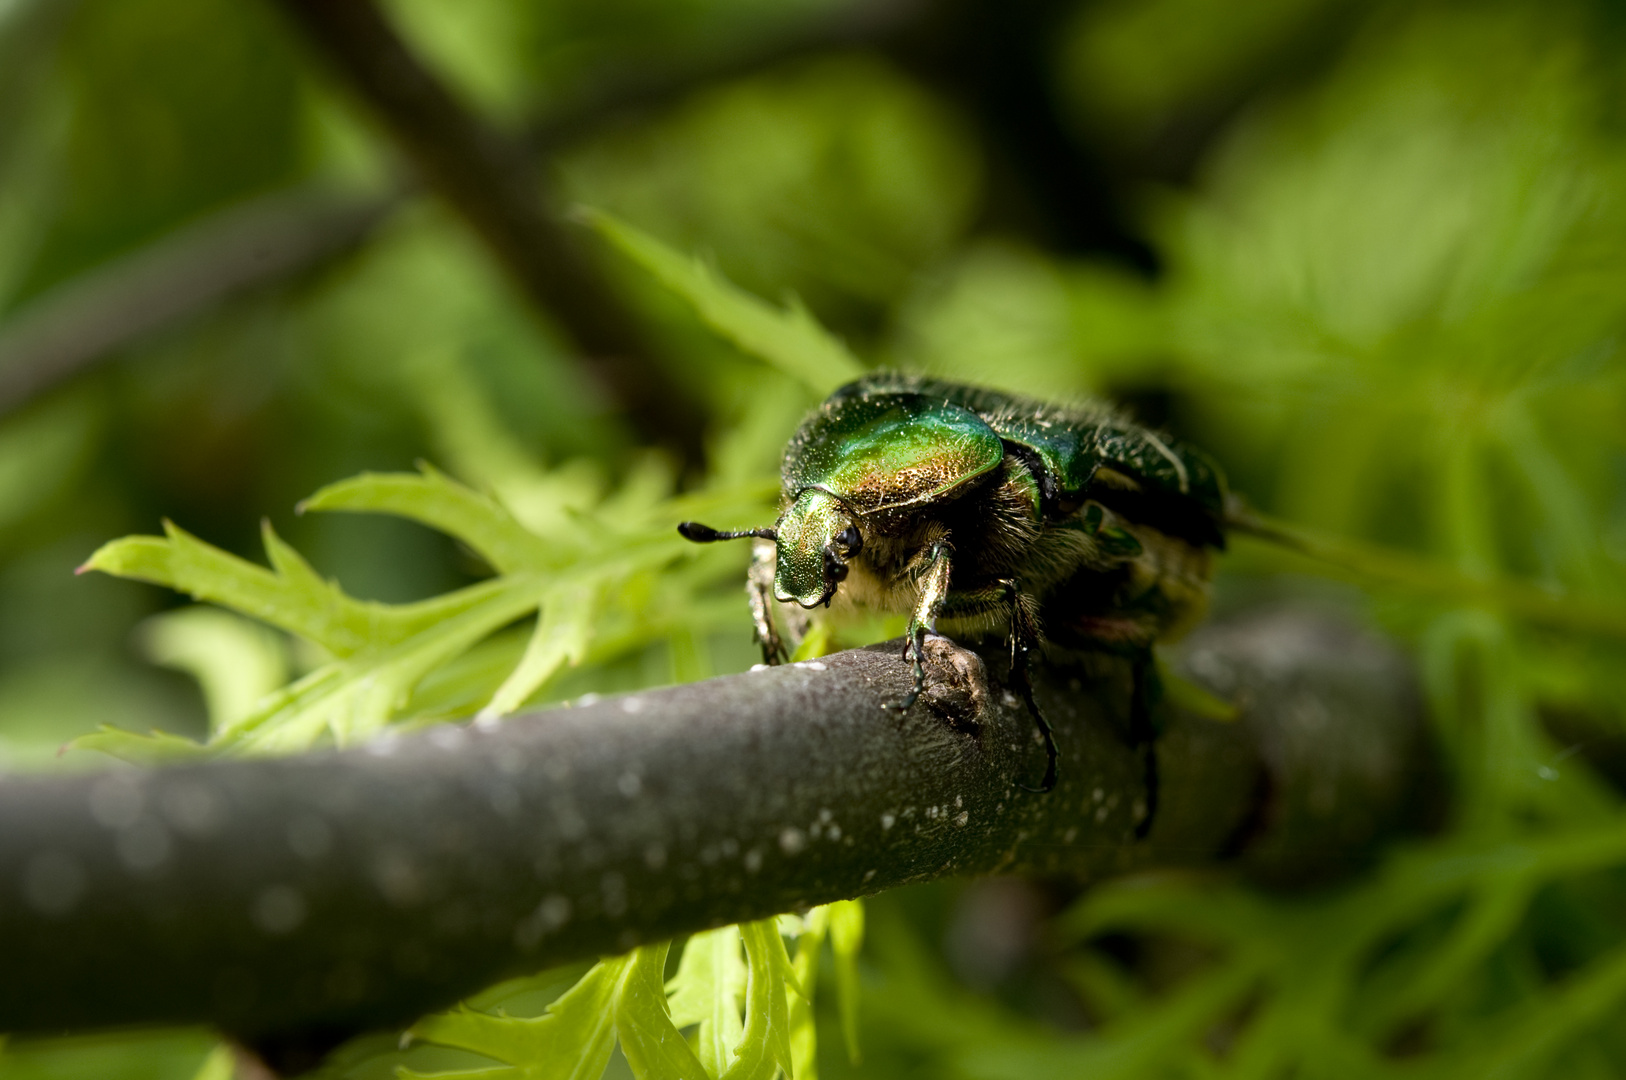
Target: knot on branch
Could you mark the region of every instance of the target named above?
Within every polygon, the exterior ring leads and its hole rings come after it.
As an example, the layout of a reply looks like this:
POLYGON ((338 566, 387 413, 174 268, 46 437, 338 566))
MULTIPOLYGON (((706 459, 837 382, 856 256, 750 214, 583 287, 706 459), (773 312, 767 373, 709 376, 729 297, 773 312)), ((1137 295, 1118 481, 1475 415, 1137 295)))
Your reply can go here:
POLYGON ((936 716, 958 730, 974 733, 980 726, 990 702, 987 668, 978 653, 961 647, 947 637, 928 636, 924 643, 927 675, 927 683, 919 700, 936 716))

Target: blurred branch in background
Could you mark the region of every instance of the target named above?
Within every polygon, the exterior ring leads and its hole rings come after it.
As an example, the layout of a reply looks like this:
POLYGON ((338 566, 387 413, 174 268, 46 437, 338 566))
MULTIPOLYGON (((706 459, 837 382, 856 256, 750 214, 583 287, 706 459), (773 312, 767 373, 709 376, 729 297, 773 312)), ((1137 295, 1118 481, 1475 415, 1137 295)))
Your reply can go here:
MULTIPOLYGON (((572 337, 603 388, 628 407, 640 430, 693 456, 699 447, 693 414, 638 330, 638 322, 606 285, 580 240, 550 212, 538 158, 613 123, 671 103, 688 91, 740 77, 799 57, 866 45, 878 49, 958 102, 988 137, 1016 215, 1061 251, 1110 253, 1145 270, 1154 264, 1149 250, 1120 217, 1122 196, 1106 178, 1111 173, 1179 180, 1229 118, 1263 89, 1318 65, 1347 29, 1348 6, 1310 7, 1264 38, 1265 60, 1222 75, 1223 89, 1185 103, 1204 112, 1160 114, 1154 145, 1116 146, 1110 137, 1083 141, 1044 75, 1056 38, 1068 29, 1072 6, 1033 0, 1015 5, 907 0, 844 6, 705 57, 610 73, 560 104, 540 110, 518 138, 509 138, 460 103, 369 3, 310 4, 292 0, 285 6, 302 22, 438 191, 468 219, 530 298, 572 337)), ((14 408, 118 346, 245 288, 294 274, 354 244, 401 202, 401 190, 350 204, 322 189, 294 189, 215 214, 34 300, 0 326, 0 411, 14 408)), ((38 6, 60 24, 71 4, 38 6)))
POLYGON ((76 276, 12 312, 0 327, 0 413, 20 406, 124 344, 246 289, 299 272, 354 247, 403 200, 401 190, 382 196, 349 194, 315 184, 265 196, 213 214, 129 255, 76 276))
MULTIPOLYGON (((660 370, 636 358, 634 321, 598 279, 576 242, 545 211, 545 188, 529 160, 604 126, 670 103, 685 92, 802 56, 876 41, 918 16, 924 4, 912 0, 858 5, 698 62, 631 71, 605 79, 564 105, 544 110, 512 144, 464 111, 380 21, 351 38, 321 23, 321 33, 345 37, 329 46, 349 69, 349 49, 392 56, 404 79, 369 66, 351 77, 383 82, 370 99, 444 192, 473 222, 531 297, 575 336, 580 346, 604 352, 589 358, 610 391, 626 401, 625 390, 644 402, 637 419, 651 435, 692 440, 660 384, 660 370), (570 288, 592 292, 586 307, 571 304, 570 288), (471 159, 462 156, 470 145, 486 149, 471 159), (556 267, 549 260, 566 247, 565 261, 556 267)), ((316 184, 267 195, 210 215, 140 250, 84 273, 13 311, 0 324, 0 414, 18 407, 128 343, 243 290, 281 280, 350 249, 404 203, 416 185, 406 180, 386 194, 346 195, 316 184)), ((72 5, 35 5, 60 23, 72 5)))
POLYGON ((412 53, 371 0, 282 0, 280 6, 301 24, 355 92, 375 111, 428 183, 469 221, 527 296, 574 341, 589 369, 645 436, 666 444, 691 466, 700 463, 700 409, 668 375, 636 320, 606 283, 578 237, 549 210, 546 186, 527 150, 470 111, 412 53))

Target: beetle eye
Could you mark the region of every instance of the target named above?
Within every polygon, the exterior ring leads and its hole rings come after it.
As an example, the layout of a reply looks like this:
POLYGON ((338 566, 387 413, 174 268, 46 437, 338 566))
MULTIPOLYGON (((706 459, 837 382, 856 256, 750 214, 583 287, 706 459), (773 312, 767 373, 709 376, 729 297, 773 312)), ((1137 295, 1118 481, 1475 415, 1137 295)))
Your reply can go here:
POLYGON ((859 554, 863 546, 862 536, 854 525, 850 525, 835 537, 837 543, 841 546, 846 557, 850 558, 859 554))

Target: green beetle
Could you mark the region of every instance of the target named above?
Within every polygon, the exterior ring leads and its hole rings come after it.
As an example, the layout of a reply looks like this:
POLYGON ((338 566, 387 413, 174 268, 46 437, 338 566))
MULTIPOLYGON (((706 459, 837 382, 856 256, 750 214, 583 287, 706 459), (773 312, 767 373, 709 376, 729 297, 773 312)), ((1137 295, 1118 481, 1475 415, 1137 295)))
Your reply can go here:
POLYGON ((1049 724, 1034 704, 1026 673, 1032 649, 1113 651, 1137 658, 1137 737, 1150 741, 1145 690, 1152 642, 1174 635, 1197 619, 1206 606, 1212 551, 1223 548, 1228 496, 1220 470, 1202 453, 1131 423, 1101 404, 1057 405, 937 380, 887 372, 870 375, 835 391, 792 437, 783 457, 781 514, 773 527, 724 533, 690 521, 678 528, 696 543, 753 536, 759 541, 748 587, 758 637, 769 663, 785 660, 785 646, 772 618, 774 603, 910 614, 904 656, 914 663, 914 689, 896 708, 908 709, 924 687, 924 636, 940 632, 964 640, 1003 632, 1012 648, 1012 673, 1046 742, 1047 766, 1039 791, 1049 791, 1057 779, 1057 752, 1049 724))

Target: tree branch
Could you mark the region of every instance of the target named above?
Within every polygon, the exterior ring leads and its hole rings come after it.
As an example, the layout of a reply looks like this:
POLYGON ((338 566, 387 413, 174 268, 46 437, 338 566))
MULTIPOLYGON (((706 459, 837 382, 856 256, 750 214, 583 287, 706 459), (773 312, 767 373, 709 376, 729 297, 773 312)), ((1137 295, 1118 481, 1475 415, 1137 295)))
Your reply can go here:
MULTIPOLYGON (((340 195, 323 185, 308 185, 264 196, 209 215, 144 247, 75 278, 14 312, 0 326, 0 414, 14 409, 141 337, 204 310, 228 296, 296 274, 361 241, 413 191, 415 184, 405 181, 397 189, 373 197, 340 195)), ((887 36, 921 12, 920 0, 874 0, 701 62, 657 68, 645 67, 603 80, 578 98, 540 114, 527 128, 523 141, 530 157, 536 159, 617 119, 651 109, 701 85, 741 76, 801 55, 873 41, 887 36)), ((540 206, 542 187, 533 188, 540 206)))
POLYGON ((591 371, 642 432, 674 448, 686 462, 699 462, 701 455, 700 411, 686 392, 668 377, 630 315, 588 256, 578 236, 546 210, 545 186, 526 150, 464 107, 444 84, 414 56, 371 0, 279 0, 281 7, 304 28, 354 90, 373 109, 426 180, 475 229, 528 298, 574 339, 591 371))
POLYGON ((936 642, 928 694, 905 716, 883 710, 911 681, 895 644, 516 718, 488 730, 450 726, 340 752, 62 778, 6 778, 0 785, 0 931, 0 1031, 46 1031, 137 1023, 212 1023, 249 1037, 401 1024, 506 976, 710 927, 951 874, 1038 873, 1101 877, 1143 867, 1238 862, 1275 881, 1318 880, 1346 868, 1403 818, 1427 761, 1409 668, 1387 648, 1345 628, 1291 614, 1203 631, 1185 654, 1192 676, 1246 706, 1242 721, 1229 724, 1168 708, 1158 744, 1162 804, 1148 839, 1135 839, 1147 798, 1144 749, 1127 744, 1128 666, 1111 661, 1089 679, 1050 672, 1037 690, 1061 746, 1061 784, 1048 796, 1021 792, 1044 768, 1030 717, 1014 696, 985 681, 976 655, 936 642))
POLYGON ((357 243, 401 201, 399 191, 386 196, 349 194, 314 185, 266 195, 210 215, 136 252, 77 276, 26 304, 0 325, 0 413, 17 407, 121 345, 252 286, 302 270, 357 243))

